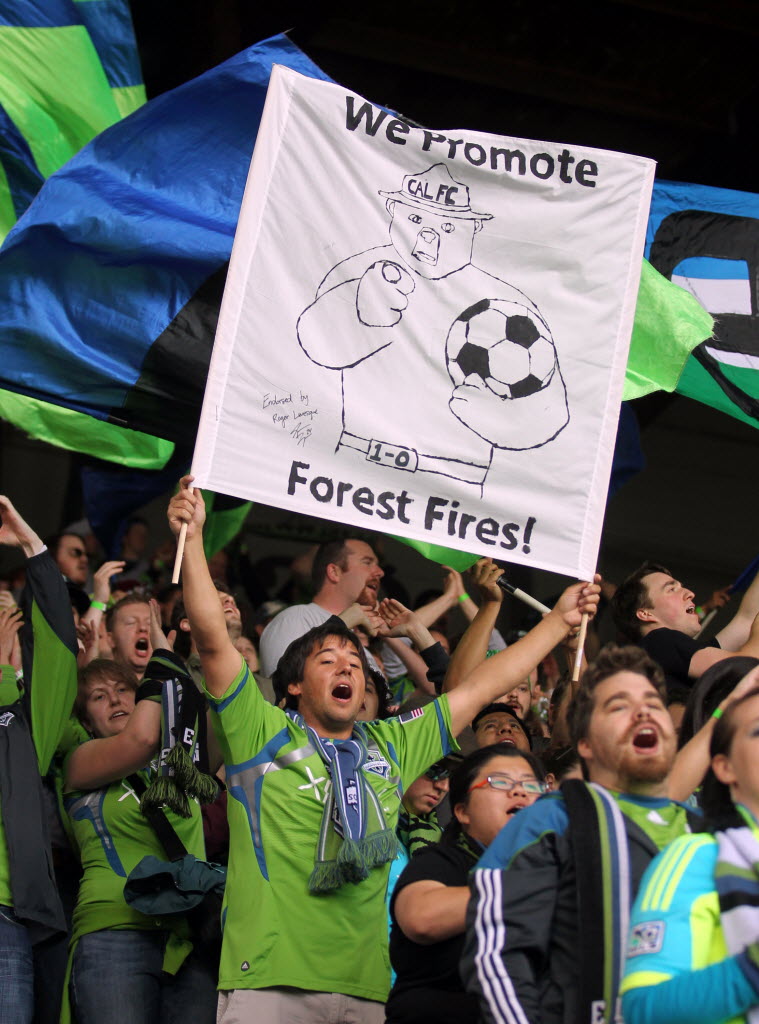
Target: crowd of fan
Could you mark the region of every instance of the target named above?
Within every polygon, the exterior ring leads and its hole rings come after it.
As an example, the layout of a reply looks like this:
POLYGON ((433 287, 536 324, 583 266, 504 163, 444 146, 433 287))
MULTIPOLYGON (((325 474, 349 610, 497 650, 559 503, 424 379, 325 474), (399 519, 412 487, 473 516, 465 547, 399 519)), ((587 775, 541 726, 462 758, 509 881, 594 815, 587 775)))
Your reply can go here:
POLYGON ((412 609, 397 580, 385 590, 384 573, 370 540, 355 537, 324 544, 293 562, 293 576, 273 601, 261 577, 228 579, 228 558, 203 553, 203 499, 184 477, 167 513, 174 540, 186 528, 181 587, 169 583, 175 542, 149 553, 147 525, 135 519, 124 532, 120 559, 103 561, 84 522, 44 543, 6 497, 0 497, 0 543, 21 549, 25 559, 0 584, 0 1022, 150 1023, 155 1022, 523 1022, 712 1022, 750 1018, 759 996, 759 578, 749 585, 726 627, 704 641, 695 597, 662 565, 646 563, 617 588, 599 580, 569 586, 534 628, 507 646, 496 627, 503 598, 499 566, 483 558, 463 577, 448 569, 443 588, 412 609), (608 597, 622 643, 599 648, 592 618, 608 597), (577 682, 571 678, 584 616, 592 620, 584 649, 595 654, 577 682), (457 608, 467 628, 452 644, 457 608))

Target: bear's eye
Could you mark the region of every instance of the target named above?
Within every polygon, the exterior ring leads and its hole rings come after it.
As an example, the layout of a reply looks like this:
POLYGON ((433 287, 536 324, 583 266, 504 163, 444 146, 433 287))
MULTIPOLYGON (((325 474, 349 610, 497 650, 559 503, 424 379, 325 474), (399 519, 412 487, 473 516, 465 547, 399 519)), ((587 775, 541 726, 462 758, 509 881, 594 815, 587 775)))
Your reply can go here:
POLYGON ((420 215, 416 214, 411 214, 408 219, 413 223, 417 224, 421 223, 422 219, 420 215))
POLYGON ((455 225, 450 222, 444 222, 442 226, 442 230, 446 233, 452 233, 455 229, 455 225))

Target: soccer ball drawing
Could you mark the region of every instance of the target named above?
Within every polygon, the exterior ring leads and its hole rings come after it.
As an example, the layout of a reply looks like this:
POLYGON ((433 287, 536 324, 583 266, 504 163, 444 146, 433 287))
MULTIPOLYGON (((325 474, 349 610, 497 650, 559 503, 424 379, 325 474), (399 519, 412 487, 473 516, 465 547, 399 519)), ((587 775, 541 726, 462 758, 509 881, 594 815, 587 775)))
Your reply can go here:
POLYGON ((457 386, 468 382, 468 378, 475 374, 491 391, 503 398, 520 398, 534 394, 548 384, 557 366, 556 352, 547 325, 526 307, 514 302, 485 299, 464 311, 452 326, 447 341, 447 362, 452 381, 457 386))
POLYGON ((483 299, 462 312, 452 325, 446 343, 447 368, 454 388, 450 403, 451 411, 471 429, 498 447, 520 450, 537 447, 556 436, 569 420, 565 390, 551 333, 543 318, 534 310, 521 303, 496 299, 483 299), (524 422, 525 415, 531 417, 541 414, 545 428, 536 436, 534 422, 524 422))
POLYGON ((474 238, 495 215, 472 208, 468 186, 452 178, 444 164, 405 176, 398 191, 381 191, 389 217, 389 242, 352 255, 333 266, 319 285, 314 301, 301 313, 297 325, 298 343, 313 362, 341 373, 343 416, 337 450, 346 449, 390 470, 439 474, 483 487, 496 448, 518 450, 537 448, 553 439, 569 422, 567 396, 551 331, 537 306, 522 291, 472 263, 474 238))

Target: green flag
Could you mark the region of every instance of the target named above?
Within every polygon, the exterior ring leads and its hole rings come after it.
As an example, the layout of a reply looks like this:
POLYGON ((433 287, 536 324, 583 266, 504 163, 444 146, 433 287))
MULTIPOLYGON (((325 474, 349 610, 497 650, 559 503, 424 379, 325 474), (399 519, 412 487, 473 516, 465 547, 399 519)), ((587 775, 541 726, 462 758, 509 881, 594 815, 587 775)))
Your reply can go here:
POLYGON ((426 558, 439 564, 447 566, 460 572, 466 571, 482 556, 474 554, 468 554, 460 550, 450 549, 427 542, 392 535, 394 539, 413 548, 426 558))
POLYGON ((0 390, 0 417, 32 437, 71 451, 118 463, 126 467, 140 469, 161 469, 168 461, 175 447, 172 442, 120 427, 68 409, 11 392, 0 390))
POLYGON ((206 523, 203 534, 204 551, 207 558, 211 558, 235 538, 242 528, 252 507, 252 502, 217 494, 204 488, 202 492, 206 508, 206 523))
POLYGON ((687 360, 695 347, 712 335, 714 320, 693 295, 667 280, 644 259, 642 269, 622 400, 636 399, 657 390, 672 392, 677 388, 687 360))

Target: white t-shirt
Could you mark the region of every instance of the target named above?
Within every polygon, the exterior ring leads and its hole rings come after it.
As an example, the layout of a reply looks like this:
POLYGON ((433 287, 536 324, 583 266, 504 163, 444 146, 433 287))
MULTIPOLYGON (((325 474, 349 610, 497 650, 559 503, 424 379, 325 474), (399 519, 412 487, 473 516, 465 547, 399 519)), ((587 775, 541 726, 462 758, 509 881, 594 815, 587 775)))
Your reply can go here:
MULTIPOLYGON (((306 605, 293 605, 280 612, 265 628, 260 638, 259 655, 261 674, 270 678, 273 674, 281 657, 291 642, 315 627, 321 625, 334 614, 312 602, 306 605)), ((379 671, 379 666, 369 651, 365 649, 365 654, 370 667, 379 671)))

